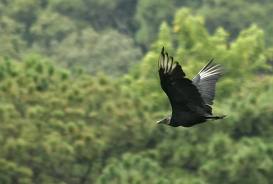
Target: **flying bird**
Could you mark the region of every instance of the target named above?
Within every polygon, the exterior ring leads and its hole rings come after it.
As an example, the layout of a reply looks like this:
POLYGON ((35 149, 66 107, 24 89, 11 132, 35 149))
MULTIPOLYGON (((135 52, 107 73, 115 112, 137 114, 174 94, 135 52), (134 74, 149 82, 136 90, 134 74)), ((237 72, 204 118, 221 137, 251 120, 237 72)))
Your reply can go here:
POLYGON ((215 94, 215 88, 217 80, 222 76, 223 70, 219 64, 213 64, 213 59, 208 62, 208 64, 203 67, 195 77, 191 80, 187 78, 180 65, 176 60, 175 63, 173 57, 168 55, 165 51, 163 46, 158 62, 158 69, 160 80, 161 87, 168 97, 171 105, 172 111, 171 115, 157 122, 158 123, 166 124, 174 127, 181 126, 185 127, 189 127, 193 126, 197 124, 203 123, 209 120, 223 119, 226 116, 216 116, 212 115, 212 107, 215 94))

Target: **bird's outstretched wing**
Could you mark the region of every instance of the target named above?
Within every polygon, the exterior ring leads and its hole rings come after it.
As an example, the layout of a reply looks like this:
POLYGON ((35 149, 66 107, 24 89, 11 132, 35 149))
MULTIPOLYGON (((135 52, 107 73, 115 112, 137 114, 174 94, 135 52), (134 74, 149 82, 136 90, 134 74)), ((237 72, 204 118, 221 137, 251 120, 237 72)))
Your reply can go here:
POLYGON ((213 60, 214 59, 210 60, 208 64, 201 69, 198 74, 194 77, 192 81, 193 83, 198 89, 204 101, 207 105, 212 105, 215 95, 215 88, 217 80, 222 76, 223 72, 223 70, 220 65, 216 64, 213 64, 213 60))
POLYGON ((189 79, 185 78, 185 74, 182 69, 178 62, 173 62, 173 57, 169 56, 167 52, 165 52, 163 46, 160 57, 158 61, 158 69, 160 78, 161 86, 164 91, 167 95, 170 101, 173 110, 179 109, 186 110, 194 111, 202 113, 205 104, 196 86, 189 79))

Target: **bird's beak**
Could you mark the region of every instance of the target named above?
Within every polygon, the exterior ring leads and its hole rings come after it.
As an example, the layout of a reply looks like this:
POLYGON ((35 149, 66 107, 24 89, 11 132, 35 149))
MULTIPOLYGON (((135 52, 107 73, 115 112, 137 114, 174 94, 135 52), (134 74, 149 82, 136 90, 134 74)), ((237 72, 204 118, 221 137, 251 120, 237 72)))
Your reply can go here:
POLYGON ((162 120, 158 120, 156 123, 158 124, 162 124, 163 123, 162 120))

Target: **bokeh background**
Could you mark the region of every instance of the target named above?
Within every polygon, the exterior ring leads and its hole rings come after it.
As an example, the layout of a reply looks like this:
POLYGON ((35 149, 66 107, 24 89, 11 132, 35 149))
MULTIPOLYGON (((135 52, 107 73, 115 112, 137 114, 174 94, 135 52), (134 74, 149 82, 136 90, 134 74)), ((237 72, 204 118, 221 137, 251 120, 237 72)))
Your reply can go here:
POLYGON ((167 0, 0 0, 0 184, 172 184, 271 184, 273 179, 273 24, 272 18, 273 0, 167 0), (190 78, 212 58, 225 67, 226 75, 218 82, 214 113, 228 115, 224 120, 205 123, 188 129, 156 125, 156 121, 170 113, 170 108, 167 98, 160 88, 157 70, 157 61, 162 46, 181 63, 184 70, 190 78))

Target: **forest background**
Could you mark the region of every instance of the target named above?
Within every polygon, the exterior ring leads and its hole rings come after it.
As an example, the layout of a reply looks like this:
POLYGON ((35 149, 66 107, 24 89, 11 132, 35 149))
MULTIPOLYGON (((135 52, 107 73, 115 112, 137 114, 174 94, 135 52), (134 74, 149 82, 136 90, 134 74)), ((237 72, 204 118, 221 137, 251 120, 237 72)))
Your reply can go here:
POLYGON ((273 23, 272 18, 273 0, 238 0, 234 1, 220 0, 57 0, 0 0, 0 184, 86 184, 90 183, 103 184, 271 184, 273 176, 273 23), (214 113, 228 115, 224 120, 205 123, 188 129, 156 125, 156 121, 170 113, 170 107, 166 96, 160 88, 157 70, 157 61, 162 46, 179 61, 187 75, 192 78, 212 57, 225 68, 225 76, 218 82, 214 113))

